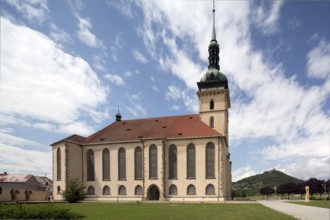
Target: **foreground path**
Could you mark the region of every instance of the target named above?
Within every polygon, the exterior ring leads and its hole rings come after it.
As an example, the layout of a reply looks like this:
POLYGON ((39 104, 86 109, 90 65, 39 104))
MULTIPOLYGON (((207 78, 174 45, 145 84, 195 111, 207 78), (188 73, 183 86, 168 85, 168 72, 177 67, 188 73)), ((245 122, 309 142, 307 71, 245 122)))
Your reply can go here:
POLYGON ((300 205, 284 202, 286 201, 275 200, 271 200, 265 201, 260 200, 256 201, 263 205, 270 208, 281 212, 295 217, 296 218, 303 220, 329 220, 330 218, 330 209, 324 208, 314 207, 302 205, 300 205))

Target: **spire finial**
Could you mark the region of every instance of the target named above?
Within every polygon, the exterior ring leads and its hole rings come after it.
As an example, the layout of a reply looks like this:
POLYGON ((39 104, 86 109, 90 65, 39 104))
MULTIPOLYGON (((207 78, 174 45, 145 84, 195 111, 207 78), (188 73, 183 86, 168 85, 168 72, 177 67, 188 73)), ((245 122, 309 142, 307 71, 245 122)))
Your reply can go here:
POLYGON ((213 26, 212 37, 212 41, 216 41, 216 37, 215 26, 215 3, 213 0, 213 26))

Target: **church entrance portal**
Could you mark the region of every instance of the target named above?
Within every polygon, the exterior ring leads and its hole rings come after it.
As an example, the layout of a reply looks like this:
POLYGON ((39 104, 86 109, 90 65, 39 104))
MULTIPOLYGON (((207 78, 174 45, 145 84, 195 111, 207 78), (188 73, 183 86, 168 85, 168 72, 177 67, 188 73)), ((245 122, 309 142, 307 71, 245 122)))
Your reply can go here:
POLYGON ((148 194, 148 200, 159 200, 159 197, 160 195, 158 187, 154 185, 153 185, 149 187, 148 194))

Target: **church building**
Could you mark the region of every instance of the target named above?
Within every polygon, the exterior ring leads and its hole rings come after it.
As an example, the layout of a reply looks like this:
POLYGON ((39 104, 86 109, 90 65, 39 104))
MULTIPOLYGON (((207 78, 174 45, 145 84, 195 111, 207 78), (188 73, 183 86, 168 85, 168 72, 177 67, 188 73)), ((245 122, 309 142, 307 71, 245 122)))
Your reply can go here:
POLYGON ((197 95, 200 102, 199 114, 182 115, 174 116, 128 120, 122 120, 119 111, 116 115, 116 120, 111 124, 88 137, 83 137, 75 134, 52 144, 53 174, 53 196, 55 200, 63 200, 61 192, 66 189, 66 184, 72 179, 78 179, 86 189, 86 200, 109 201, 142 201, 149 200, 172 201, 224 201, 231 197, 232 184, 228 134, 228 110, 230 106, 230 97, 227 78, 224 74, 220 72, 219 59, 220 48, 216 39, 214 9, 213 10, 213 25, 211 41, 208 48, 209 54, 209 62, 208 69, 197 84, 198 88, 197 95))

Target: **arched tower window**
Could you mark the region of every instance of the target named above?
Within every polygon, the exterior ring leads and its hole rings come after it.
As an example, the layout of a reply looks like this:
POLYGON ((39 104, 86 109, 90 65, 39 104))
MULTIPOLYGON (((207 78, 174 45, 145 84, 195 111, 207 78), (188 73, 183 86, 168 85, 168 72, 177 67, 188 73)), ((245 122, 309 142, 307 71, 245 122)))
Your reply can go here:
POLYGON ((176 185, 172 184, 169 188, 169 194, 172 195, 177 195, 177 189, 176 185))
POLYGON ((210 142, 206 146, 206 159, 205 157, 206 165, 206 178, 215 178, 215 148, 214 144, 210 142))
POLYGON ((171 145, 169 148, 169 179, 176 179, 177 177, 177 147, 175 145, 171 145))
POLYGON ((121 180, 126 180, 126 152, 124 148, 122 146, 118 151, 118 179, 121 180))
POLYGON ((61 152, 60 148, 58 148, 56 154, 56 161, 57 177, 57 181, 61 181, 61 152))
POLYGON ((143 172, 142 168, 143 164, 142 157, 142 151, 141 146, 140 148, 139 146, 135 148, 134 155, 135 173, 134 171, 135 177, 135 179, 142 179, 142 170, 143 172))
POLYGON ((187 178, 195 178, 195 148, 194 143, 193 145, 192 143, 188 145, 187 150, 187 178))
POLYGON ((212 128, 214 128, 214 118, 212 115, 209 120, 209 126, 212 128))
POLYGON ((190 184, 187 188, 187 194, 190 195, 196 195, 196 189, 194 185, 190 184))
POLYGON ((109 150, 106 148, 105 148, 102 153, 102 163, 103 179, 104 181, 109 180, 110 180, 110 157, 109 150))
POLYGON ((212 98, 210 101, 210 110, 213 110, 214 108, 214 100, 212 98))
POLYGON ((87 190, 87 195, 95 195, 95 188, 93 186, 89 186, 87 190))
POLYGON ((157 149, 156 144, 155 146, 154 144, 150 146, 149 151, 149 178, 157 178, 157 149))
POLYGON ((215 195, 215 189, 213 185, 212 184, 208 184, 210 185, 207 185, 206 190, 206 195, 215 195))
POLYGON ((103 187, 103 195, 110 195, 110 187, 106 185, 106 186, 103 187))
POLYGON ((87 181, 93 181, 95 180, 94 161, 94 154, 93 150, 89 149, 87 152, 87 181))

